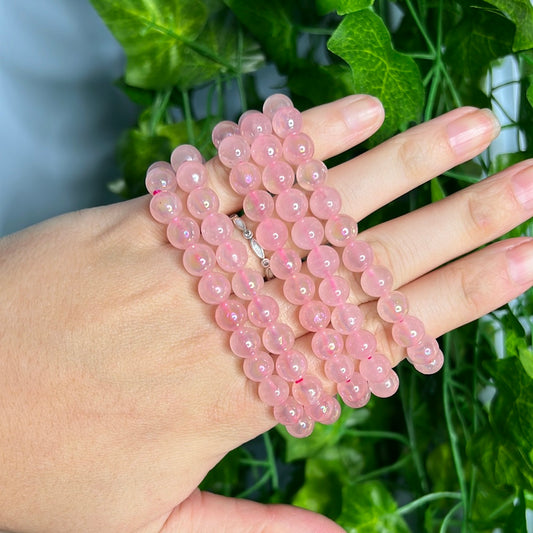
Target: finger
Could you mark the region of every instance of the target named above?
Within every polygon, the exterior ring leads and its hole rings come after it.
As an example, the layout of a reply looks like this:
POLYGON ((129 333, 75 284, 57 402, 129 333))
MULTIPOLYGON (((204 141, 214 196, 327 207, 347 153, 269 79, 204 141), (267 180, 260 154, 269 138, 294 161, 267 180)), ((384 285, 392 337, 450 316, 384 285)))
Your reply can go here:
POLYGON ((287 505, 267 505, 247 500, 231 498, 197 490, 186 500, 176 507, 159 533, 210 533, 215 531, 219 533, 247 533, 252 531, 267 533, 343 533, 344 529, 325 517, 313 512, 287 505))

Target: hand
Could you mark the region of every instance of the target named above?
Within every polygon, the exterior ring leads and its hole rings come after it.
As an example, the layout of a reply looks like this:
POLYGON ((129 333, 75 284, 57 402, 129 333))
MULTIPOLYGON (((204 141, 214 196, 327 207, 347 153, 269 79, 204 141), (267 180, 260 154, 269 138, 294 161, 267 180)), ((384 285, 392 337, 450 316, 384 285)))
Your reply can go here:
MULTIPOLYGON (((179 532, 302 531, 339 532, 343 530, 322 516, 288 506, 270 506, 198 492, 197 487, 208 471, 230 450, 275 425, 270 410, 257 399, 256 389, 243 375, 240 361, 228 350, 228 336, 214 325, 211 308, 197 298, 195 281, 180 268, 180 252, 167 243, 163 227, 151 220, 145 198, 62 216, 0 240, 0 336, 0 527, 16 531, 146 531, 179 532)), ((437 203, 361 233, 360 238, 372 242, 378 261, 392 270, 397 286, 408 296, 412 313, 423 320, 430 335, 438 336, 484 314, 526 291, 533 283, 533 240, 525 237, 499 242, 473 252, 533 215, 533 161, 525 161, 437 203)), ((359 219, 438 174, 480 153, 499 131, 490 114, 465 107, 411 129, 330 172, 330 181, 342 192, 344 211, 359 219)), ((362 141, 378 128, 384 116, 381 106, 369 97, 351 97, 305 112, 303 129, 314 137, 317 157, 326 159, 362 141)), ((215 159, 208 163, 212 185, 221 197, 223 210, 230 213, 241 207, 226 185, 227 173, 215 159)), ((368 327, 374 329, 382 349, 396 363, 404 356, 371 313, 372 305, 360 296, 358 301, 368 316, 368 327)), ((310 340, 297 325, 293 312, 285 307, 283 318, 299 332, 297 348, 308 354, 310 340)), ((282 293, 279 281, 268 282, 268 292, 276 296, 282 293)), ((312 370, 322 376, 316 364, 312 370)))

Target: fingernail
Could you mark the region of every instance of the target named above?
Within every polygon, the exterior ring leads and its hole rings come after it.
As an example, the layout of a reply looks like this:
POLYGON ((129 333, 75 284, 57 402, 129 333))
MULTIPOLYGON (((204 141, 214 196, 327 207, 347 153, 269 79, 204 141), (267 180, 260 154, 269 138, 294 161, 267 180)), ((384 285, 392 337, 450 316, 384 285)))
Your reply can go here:
POLYGON ((465 156, 489 142, 496 137, 500 129, 499 123, 495 115, 488 109, 483 109, 471 112, 452 122, 447 127, 447 129, 450 145, 458 156, 465 156))
POLYGON ((533 209, 533 164, 527 168, 519 172, 511 178, 511 182, 514 193, 517 200, 526 209, 533 209))
POLYGON ((508 266, 509 277, 518 285, 531 284, 533 283, 533 238, 517 246, 507 250, 506 255, 508 266))
POLYGON ((383 108, 381 102, 375 97, 368 95, 355 95, 346 98, 347 103, 342 110, 344 120, 348 128, 354 130, 363 130, 371 126, 376 124, 376 120, 383 114, 383 108))

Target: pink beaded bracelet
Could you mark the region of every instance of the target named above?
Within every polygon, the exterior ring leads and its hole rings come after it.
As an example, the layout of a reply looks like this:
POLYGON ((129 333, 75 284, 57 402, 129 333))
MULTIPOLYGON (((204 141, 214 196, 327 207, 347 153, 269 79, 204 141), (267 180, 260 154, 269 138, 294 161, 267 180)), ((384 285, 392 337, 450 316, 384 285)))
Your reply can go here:
POLYGON ((422 373, 434 373, 443 365, 443 357, 436 340, 426 335, 422 322, 407 313, 407 300, 403 294, 394 290, 390 270, 375 264, 371 247, 357 238, 357 222, 341 212, 341 199, 337 191, 326 185, 327 167, 313 157, 313 141, 301 130, 302 118, 288 97, 274 94, 265 101, 262 111, 246 111, 236 123, 224 120, 213 129, 212 138, 220 160, 229 170, 229 185, 243 200, 244 215, 257 224, 255 239, 243 218, 220 213, 218 195, 207 186, 207 176, 201 155, 193 146, 178 146, 171 155, 171 163, 157 162, 148 168, 145 185, 152 196, 150 211, 156 220, 167 225, 169 243, 183 251, 183 265, 188 272, 199 277, 198 292, 203 301, 216 306, 215 320, 221 329, 231 332, 229 344, 233 354, 243 358, 244 375, 258 384, 258 394, 265 403, 273 407, 274 417, 295 437, 305 437, 312 432, 315 422, 332 423, 339 418, 340 406, 336 398, 326 393, 320 379, 307 373, 307 358, 294 347, 295 335, 292 329, 279 321, 279 305, 273 298, 263 293, 264 279, 260 273, 245 266, 248 260, 248 248, 232 236, 234 222, 269 273, 283 281, 283 292, 288 301, 297 308, 301 326, 312 334, 311 346, 314 355, 324 362, 324 373, 336 386, 336 391, 347 406, 362 407, 372 395, 388 397, 398 389, 399 381, 387 357, 376 352, 377 343, 373 334, 362 328, 364 318, 359 306, 348 302, 351 284, 338 273, 341 262, 348 271, 361 274, 361 288, 369 296, 377 299, 377 314, 392 325, 392 339, 407 350, 408 360, 422 373), (309 274, 303 272, 300 254, 293 246, 307 252, 306 265, 309 274), (176 189, 186 195, 187 214, 176 189), (271 252, 270 259, 266 258, 265 250, 271 252))

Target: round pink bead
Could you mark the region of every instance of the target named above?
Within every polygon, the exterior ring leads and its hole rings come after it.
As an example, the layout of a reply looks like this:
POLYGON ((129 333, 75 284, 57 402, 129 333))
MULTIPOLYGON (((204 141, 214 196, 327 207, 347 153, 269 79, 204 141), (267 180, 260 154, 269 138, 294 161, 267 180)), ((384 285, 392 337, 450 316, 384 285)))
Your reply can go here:
POLYGON ((235 272, 241 269, 246 265, 248 257, 248 251, 246 245, 241 241, 234 239, 230 239, 218 245, 216 252, 216 260, 220 267, 227 272, 235 272))
POLYGON ((353 359, 345 355, 339 355, 327 359, 324 365, 324 370, 327 377, 336 383, 339 383, 347 381, 351 378, 354 372, 354 367, 355 367, 353 359))
POLYGON ((245 375, 252 381, 259 382, 272 375, 274 368, 274 362, 271 356, 267 352, 259 351, 251 357, 245 358, 243 364, 243 370, 245 375))
POLYGON ((279 315, 279 307, 276 301, 272 297, 265 295, 260 295, 253 298, 248 305, 248 319, 255 325, 261 327, 265 327, 277 320, 279 315))
POLYGON ((310 137, 302 132, 288 134, 283 141, 283 156, 288 163, 296 166, 312 158, 314 153, 314 146, 310 137))
POLYGON ((342 206, 341 197, 337 190, 330 187, 322 186, 315 189, 310 198, 309 204, 311 211, 317 218, 324 219, 328 219, 333 216, 338 214, 342 206))
POLYGON ((239 163, 250 159, 250 147, 247 141, 241 135, 233 135, 225 138, 220 142, 218 149, 218 155, 220 160, 226 167, 231 168, 235 166, 239 163))
POLYGON ((323 302, 316 300, 312 300, 302 305, 299 311, 299 319, 302 326, 308 331, 315 332, 325 328, 329 325, 331 316, 329 308, 323 302))
POLYGON ((353 272, 362 272, 372 264, 373 260, 373 254, 372 249, 369 244, 363 241, 355 240, 351 240, 344 248, 342 256, 343 263, 347 269, 353 272))
POLYGON ((306 372, 308 366, 306 358, 304 357, 302 353, 296 350, 289 350, 282 353, 277 357, 276 364, 276 370, 279 376, 288 381, 293 382, 302 378, 306 372))
POLYGON ((261 349, 262 345, 261 339, 258 332, 254 329, 248 327, 244 327, 233 331, 230 337, 230 346, 234 354, 244 358, 251 357, 261 349))
POLYGON ((180 217, 172 220, 167 227, 167 237, 172 246, 183 250, 199 241, 200 235, 200 229, 197 223, 192 218, 186 217, 180 217))
POLYGON ((202 276, 198 285, 198 292, 201 299, 208 304, 218 304, 223 302, 228 299, 231 293, 231 286, 229 281, 223 274, 216 272, 209 272, 202 276))
POLYGON ((288 96, 278 93, 269 96, 264 102, 263 107, 263 112, 268 118, 272 119, 275 113, 280 109, 287 107, 293 107, 293 104, 291 100, 288 96))
POLYGON ((260 273, 251 269, 240 269, 234 275, 231 284, 235 295, 244 300, 250 300, 264 287, 264 280, 260 273))
POLYGON ((401 293, 397 291, 393 291, 380 297, 377 302, 377 311, 379 315, 384 321, 393 323, 403 320, 408 311, 408 303, 406 297, 401 293))
POLYGON ((382 382, 387 379, 392 368, 390 362, 387 357, 376 352, 374 355, 360 361, 359 370, 360 374, 370 383, 382 382))
POLYGON ((313 433, 315 421, 308 415, 304 413, 299 419, 296 424, 290 424, 286 426, 287 432, 292 436, 296 438, 304 438, 309 436, 313 433))
POLYGON ((293 397, 289 396, 284 403, 281 404, 274 407, 273 412, 275 418, 277 422, 286 425, 292 425, 297 423, 304 413, 304 409, 293 397))
POLYGON ((324 237, 324 232, 322 224, 314 217, 304 217, 294 223, 291 232, 292 239, 295 244, 302 249, 307 250, 311 250, 316 246, 320 245, 324 237))
POLYGON ((145 184, 146 188, 150 194, 154 194, 157 191, 173 191, 176 187, 176 176, 175 172, 169 164, 162 162, 157 163, 162 163, 157 166, 153 165, 150 166, 146 173, 145 184))
POLYGON ((273 375, 268 377, 260 382, 258 388, 258 394, 261 400, 266 404, 270 406, 275 406, 283 404, 287 399, 289 395, 289 384, 277 375, 273 375))
POLYGON ((261 184, 261 173, 258 167, 254 164, 248 161, 245 161, 238 164, 231 169, 229 177, 231 188, 238 194, 243 196, 250 192, 259 188, 261 184))
POLYGON ((273 274, 276 278, 285 280, 300 271, 302 263, 300 258, 297 252, 291 249, 287 249, 283 248, 275 251, 270 258, 270 268, 273 274))
POLYGON ((239 127, 235 122, 231 121, 222 121, 216 125, 213 129, 212 134, 212 140, 214 147, 218 148, 222 140, 230 136, 239 134, 239 127))
POLYGON ((306 263, 309 270, 313 275, 319 278, 325 278, 331 276, 333 276, 338 269, 340 262, 339 256, 336 250, 330 246, 325 245, 321 245, 314 248, 309 252, 306 263))
POLYGON ((286 224, 282 221, 277 219, 269 218, 260 222, 256 229, 256 240, 265 250, 275 250, 283 248, 288 239, 288 230, 286 224))
POLYGON ((350 303, 345 303, 335 307, 332 312, 331 317, 331 321, 333 328, 343 334, 347 335, 361 328, 363 321, 363 315, 360 309, 357 305, 350 303))
POLYGON ((251 145, 255 139, 263 135, 272 133, 272 124, 270 119, 262 113, 251 109, 249 112, 244 113, 239 121, 240 133, 251 145))
POLYGON ((250 150, 252 159, 259 165, 263 167, 267 166, 270 163, 281 158, 282 152, 282 146, 280 140, 275 135, 267 134, 256 138, 251 145, 250 150))
POLYGON ((442 367, 444 363, 444 357, 442 351, 438 350, 433 359, 424 363, 414 363, 413 365, 416 370, 423 374, 429 375, 438 372, 442 367))
POLYGON ((414 364, 425 364, 433 360, 440 349, 436 339, 425 334, 424 337, 416 344, 407 348, 407 355, 410 361, 414 364))
POLYGON ((339 419, 341 412, 341 408, 339 402, 333 397, 327 394, 323 393, 317 403, 309 406, 305 406, 305 412, 314 420, 323 424, 331 425, 339 419))
POLYGON ((393 278, 391 272, 386 267, 379 265, 374 265, 369 267, 362 273, 360 282, 362 287, 366 294, 376 297, 382 296, 391 292, 393 284, 393 278))
POLYGON ((369 386, 371 393, 378 397, 385 398, 392 396, 398 389, 399 387, 399 379, 396 373, 392 369, 389 373, 386 380, 379 382, 369 382, 369 386))
POLYGON ((304 377, 296 382, 292 386, 292 392, 295 399, 301 404, 305 406, 314 404, 318 402, 323 391, 322 384, 318 378, 310 375, 305 375, 304 377))
POLYGON ((201 154, 196 147, 188 144, 183 144, 175 148, 171 154, 170 161, 172 167, 176 172, 182 163, 190 161, 202 162, 203 159, 201 154))
POLYGON ((270 218, 274 211, 274 200, 268 192, 263 190, 258 190, 250 192, 246 195, 243 201, 243 209, 248 218, 255 221, 261 221, 270 218))
POLYGON ((220 213, 211 213, 202 220, 201 227, 201 232, 205 241, 213 245, 218 245, 228 240, 231 236, 233 232, 233 223, 227 215, 220 213))
POLYGON ((319 285, 318 291, 320 298, 326 305, 334 307, 345 303, 349 296, 350 288, 348 282, 343 278, 339 276, 331 276, 322 280, 319 285))
POLYGON ((312 158, 311 160, 303 162, 297 167, 296 174, 296 179, 299 185, 305 190, 312 191, 319 187, 323 186, 326 182, 328 170, 325 164, 321 161, 312 158))
POLYGON ((214 252, 208 245, 200 244, 194 244, 185 249, 183 256, 183 263, 184 267, 191 275, 198 276, 202 276, 213 269, 216 261, 214 252))
POLYGON ((287 162, 280 160, 274 160, 264 167, 262 174, 262 182, 267 191, 271 192, 273 194, 278 194, 286 190, 290 190, 293 185, 295 180, 295 174, 293 169, 287 162))
POLYGON ((394 323, 392 327, 392 336, 396 343, 403 347, 407 347, 414 346, 422 340, 425 334, 425 330, 422 322, 418 318, 408 315, 406 315, 402 321, 394 323))
POLYGON ((165 161, 156 161, 149 165, 146 172, 148 172, 147 173, 155 169, 159 169, 166 168, 170 170, 175 174, 170 163, 169 163, 165 161))
POLYGON ((176 177, 178 185, 181 189, 187 192, 190 192, 197 188, 206 186, 208 180, 207 171, 204 165, 197 161, 186 161, 180 165, 176 173, 176 177))
POLYGON ((230 299, 218 305, 215 312, 215 320, 221 329, 228 331, 235 331, 242 327, 247 318, 245 308, 240 302, 230 299))
POLYGON ((353 408, 360 408, 367 404, 371 395, 368 383, 359 373, 355 372, 349 381, 339 383, 337 387, 338 392, 346 405, 353 408))
POLYGON ((298 273, 285 280, 283 287, 283 292, 286 299, 291 303, 299 306, 309 301, 314 297, 315 291, 315 284, 311 277, 302 273, 298 273))
POLYGON ((358 229, 357 222, 350 216, 343 214, 337 214, 332 217, 326 222, 325 229, 325 234, 327 239, 332 245, 342 247, 346 246, 357 235, 358 229))
POLYGON ((280 323, 270 324, 270 325, 264 329, 262 337, 264 346, 267 351, 274 354, 280 354, 285 351, 290 349, 294 346, 295 338, 294 333, 290 327, 285 324, 280 323))
POLYGON ((182 203, 178 196, 174 193, 169 191, 161 191, 151 198, 149 207, 151 214, 155 220, 161 223, 167 224, 181 213, 183 208, 182 203))
POLYGON ((343 349, 343 339, 340 333, 330 328, 325 328, 313 334, 311 346, 314 354, 319 358, 323 360, 327 360, 340 355, 343 349))
POLYGON ((214 191, 207 187, 202 187, 193 190, 189 195, 187 199, 187 207, 191 215, 196 218, 202 219, 209 215, 209 214, 218 212, 219 208, 219 201, 218 197, 214 191))
POLYGON ((281 219, 288 222, 296 222, 306 215, 308 207, 308 202, 307 198, 303 192, 297 189, 290 189, 280 193, 275 200, 276 210, 281 219))
POLYGON ((272 127, 274 131, 279 137, 283 138, 292 133, 296 133, 300 131, 302 126, 302 117, 300 112, 295 107, 287 107, 277 110, 272 119, 272 127))
POLYGON ((346 352, 357 359, 365 359, 371 356, 375 353, 377 346, 377 342, 375 337, 371 332, 361 329, 349 334, 346 338, 346 352))

